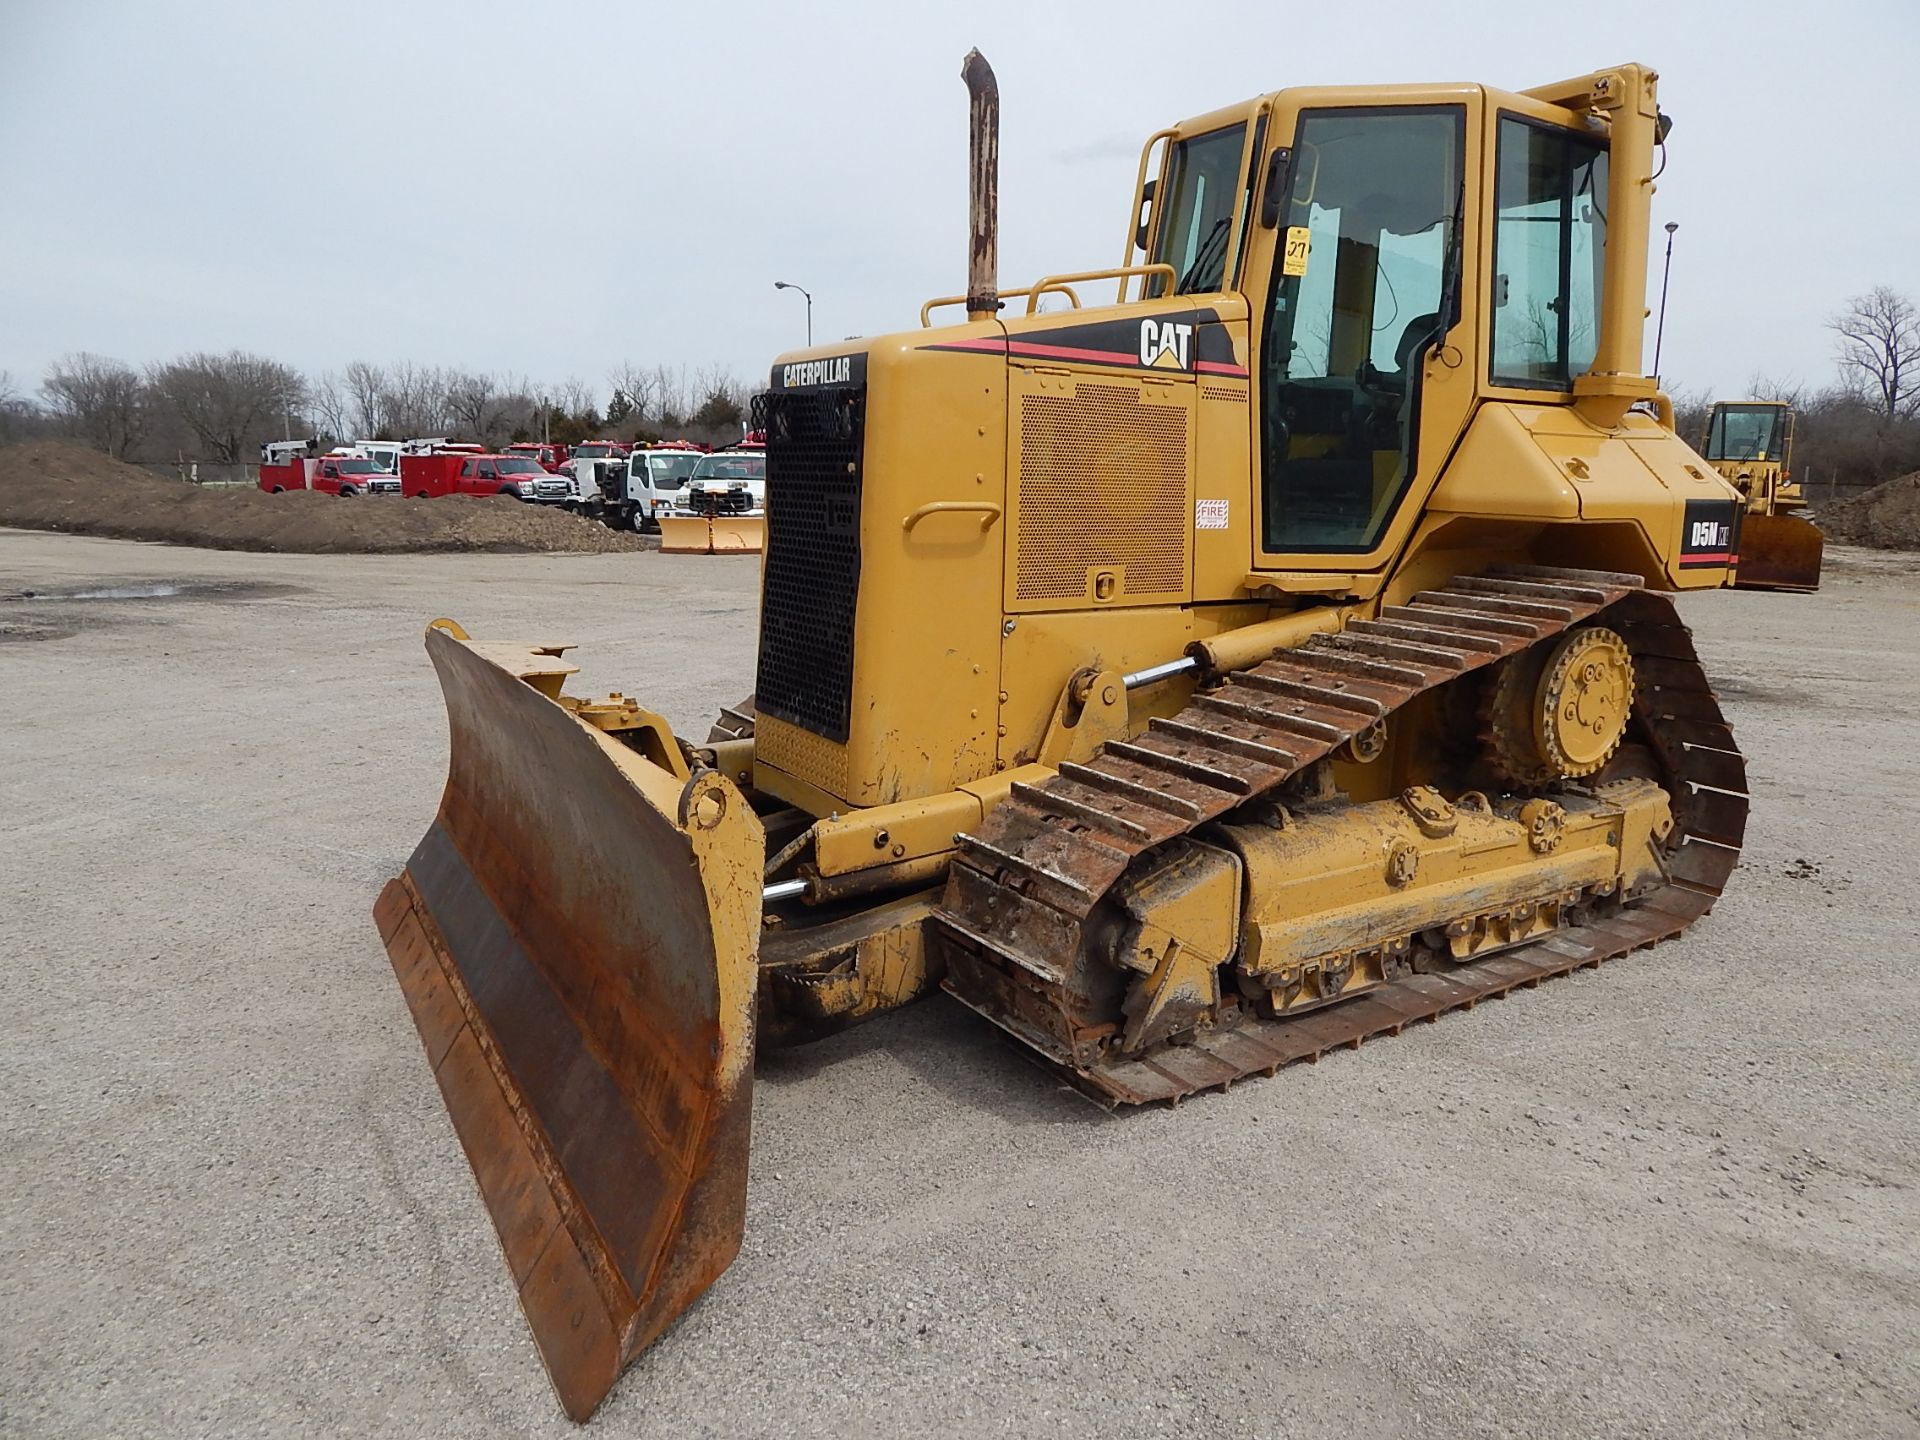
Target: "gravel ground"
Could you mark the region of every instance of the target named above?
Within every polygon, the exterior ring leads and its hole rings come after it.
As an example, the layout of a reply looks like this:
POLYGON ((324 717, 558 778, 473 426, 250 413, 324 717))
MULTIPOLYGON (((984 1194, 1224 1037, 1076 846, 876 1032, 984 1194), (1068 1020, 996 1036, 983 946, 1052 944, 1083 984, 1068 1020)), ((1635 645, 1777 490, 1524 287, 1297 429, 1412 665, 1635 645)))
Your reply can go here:
MULTIPOLYGON (((1715 914, 1678 942, 1177 1110, 1108 1117, 1056 1088, 952 1004, 939 999, 760 1067, 748 1240, 732 1271, 622 1382, 594 1424, 602 1435, 1663 1435, 1920 1434, 1920 1109, 1915 707, 1920 704, 1920 559, 1837 550, 1818 597, 1715 593, 1684 602, 1750 758, 1758 795, 1741 874, 1715 914)), ((260 557, 0 530, 0 596, 0 638, 0 1257, 0 1433, 35 1434, 569 1434, 523 1326, 498 1250, 367 912, 434 812, 445 766, 440 700, 417 637, 425 618, 450 612, 480 635, 587 639, 583 685, 640 693, 690 729, 750 688, 756 563, 671 556, 260 557)))

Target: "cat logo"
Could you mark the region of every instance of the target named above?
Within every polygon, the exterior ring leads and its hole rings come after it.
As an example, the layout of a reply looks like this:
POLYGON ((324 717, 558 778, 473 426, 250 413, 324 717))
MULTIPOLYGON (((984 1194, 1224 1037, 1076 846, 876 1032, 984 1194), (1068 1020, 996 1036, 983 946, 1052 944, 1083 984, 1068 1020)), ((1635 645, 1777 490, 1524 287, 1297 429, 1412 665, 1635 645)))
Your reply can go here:
POLYGON ((1174 368, 1185 370, 1189 368, 1193 327, 1190 323, 1168 321, 1163 323, 1150 318, 1141 320, 1139 347, 1140 364, 1151 368, 1174 368))

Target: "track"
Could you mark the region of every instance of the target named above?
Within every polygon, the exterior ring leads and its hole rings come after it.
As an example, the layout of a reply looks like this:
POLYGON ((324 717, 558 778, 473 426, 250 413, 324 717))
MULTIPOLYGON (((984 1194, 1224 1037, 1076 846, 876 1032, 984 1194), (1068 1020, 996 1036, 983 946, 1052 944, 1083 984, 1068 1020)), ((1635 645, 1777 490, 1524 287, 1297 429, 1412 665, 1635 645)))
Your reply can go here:
POLYGON ((1085 765, 1069 764, 1040 785, 1020 785, 960 846, 936 917, 948 949, 950 992, 1050 1060, 1075 1084, 1106 1105, 1171 1101, 1379 1035, 1671 938, 1710 909, 1737 861, 1748 805, 1743 761, 1672 602, 1644 591, 1638 575, 1514 565, 1459 580, 1228 678, 1134 740, 1109 743, 1085 765), (1668 881, 1610 913, 1488 958, 1393 981, 1322 1009, 1285 1018, 1246 1017, 1141 1057, 1113 1057, 1101 1045, 1111 1027, 1069 972, 1099 901, 1138 857, 1262 797, 1420 695, 1594 618, 1623 634, 1635 658, 1637 727, 1671 797, 1676 828, 1667 848, 1668 881))

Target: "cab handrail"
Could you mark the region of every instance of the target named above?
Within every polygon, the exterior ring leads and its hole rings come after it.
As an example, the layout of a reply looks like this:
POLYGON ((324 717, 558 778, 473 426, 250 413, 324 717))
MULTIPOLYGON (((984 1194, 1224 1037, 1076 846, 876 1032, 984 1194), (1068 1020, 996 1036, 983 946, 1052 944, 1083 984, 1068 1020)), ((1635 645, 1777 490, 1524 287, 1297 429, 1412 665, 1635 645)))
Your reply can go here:
MULTIPOLYGON (((1045 277, 1027 290, 1028 299, 1027 314, 1035 314, 1040 295, 1055 291, 1075 295, 1069 285, 1117 278, 1122 282, 1121 299, 1115 303, 1123 303, 1126 279, 1137 275, 1143 277, 1162 275, 1167 279, 1169 291, 1179 282, 1174 266, 1164 261, 1148 264, 1120 266, 1045 277)), ((1076 296, 1075 307, 1079 308, 1076 296)))
MULTIPOLYGON (((936 309, 965 303, 968 297, 964 295, 954 295, 928 300, 921 308, 920 317, 922 328, 931 328, 930 314, 936 309)), ((1002 300, 1027 296, 1034 287, 1000 290, 998 297, 1002 300)), ((1083 308, 1079 296, 1070 287, 1060 286, 1059 291, 1067 295, 1075 309, 1083 308)))
MULTIPOLYGON (((1133 195, 1133 202, 1129 212, 1123 266, 1130 267, 1137 244, 1140 227, 1140 211, 1143 205, 1148 165, 1154 147, 1164 141, 1170 144, 1177 134, 1177 127, 1167 127, 1155 132, 1147 138, 1141 149, 1133 195)), ((1123 275, 1116 303, 1126 303, 1128 285, 1123 275)))

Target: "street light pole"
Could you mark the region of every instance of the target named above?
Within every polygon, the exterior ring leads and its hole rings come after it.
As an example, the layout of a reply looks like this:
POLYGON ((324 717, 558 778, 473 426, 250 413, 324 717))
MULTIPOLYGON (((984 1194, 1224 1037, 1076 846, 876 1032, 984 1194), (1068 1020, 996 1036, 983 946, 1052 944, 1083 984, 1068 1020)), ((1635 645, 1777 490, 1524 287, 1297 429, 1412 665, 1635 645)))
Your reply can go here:
POLYGON ((806 312, 807 344, 810 349, 813 344, 811 313, 812 296, 805 288, 789 282, 775 281, 773 287, 777 290, 792 289, 802 294, 806 302, 806 312))
POLYGON ((1658 380, 1661 374, 1661 354, 1664 332, 1664 324, 1674 236, 1679 224, 1673 220, 1664 225, 1667 236, 1663 274, 1662 296, 1656 334, 1655 379, 1658 380))

